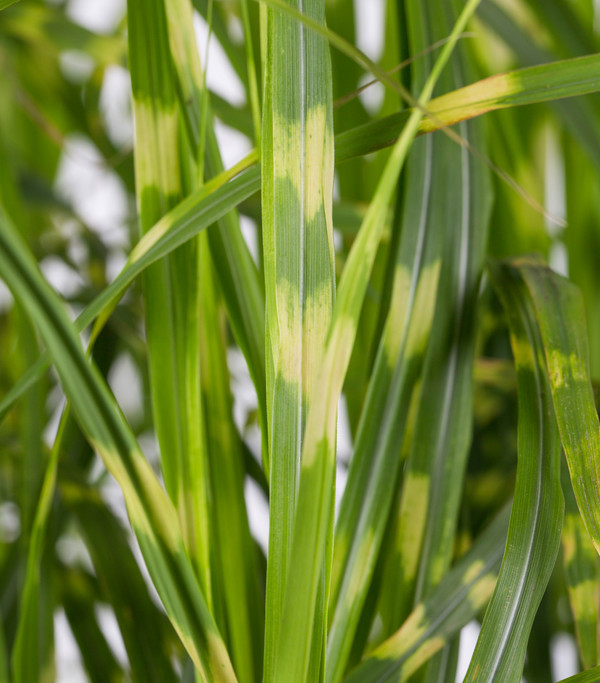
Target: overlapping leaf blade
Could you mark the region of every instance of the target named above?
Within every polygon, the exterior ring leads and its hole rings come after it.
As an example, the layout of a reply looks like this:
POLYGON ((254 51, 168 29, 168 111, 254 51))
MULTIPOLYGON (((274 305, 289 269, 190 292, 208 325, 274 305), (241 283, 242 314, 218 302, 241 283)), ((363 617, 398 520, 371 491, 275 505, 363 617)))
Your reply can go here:
MULTIPOLYGON (((398 628, 413 605, 425 599, 447 571, 452 558, 463 481, 472 430, 472 370, 474 354, 476 305, 487 239, 491 194, 489 174, 465 150, 444 139, 438 139, 437 153, 432 162, 432 183, 427 203, 422 210, 421 221, 427 221, 432 240, 438 241, 442 264, 428 348, 426 354, 415 423, 411 430, 401 498, 398 505, 395 536, 391 539, 387 562, 387 582, 384 588, 381 607, 388 631, 398 628)), ((446 32, 444 20, 437 15, 435 6, 420 3, 423 24, 430 25, 428 43, 446 32)), ((484 146, 481 122, 460 125, 461 136, 483 152, 484 146)), ((454 60, 450 79, 459 84, 464 80, 465 56, 459 45, 457 52, 463 56, 454 60)), ((426 46, 416 44, 412 51, 417 52, 426 46)), ((443 658, 437 658, 437 665, 442 667, 443 658)), ((403 234, 411 228, 407 221, 403 234)), ((433 677, 443 677, 440 670, 433 677)))
MULTIPOLYGON (((319 596, 319 582, 326 553, 333 501, 333 477, 335 470, 335 418, 338 400, 356 332, 356 326, 380 236, 385 214, 401 168, 422 115, 421 110, 416 110, 391 154, 377 191, 353 247, 340 283, 331 325, 316 381, 313 402, 309 409, 303 449, 299 490, 288 580, 283 614, 282 633, 297 633, 296 638, 283 638, 279 673, 283 676, 303 677, 311 657, 311 628, 319 596)), ((426 103, 460 32, 478 3, 469 1, 454 28, 451 40, 440 56, 420 97, 420 104, 426 103)))
POLYGON ((0 269, 3 278, 26 308, 38 328, 60 376, 65 392, 75 409, 75 413, 87 437, 103 458, 106 465, 122 487, 130 520, 137 537, 153 581, 177 632, 198 668, 218 680, 235 680, 227 652, 202 595, 184 546, 176 512, 146 460, 107 387, 93 364, 88 362, 62 306, 42 277, 15 229, 3 215, 0 228, 0 269))
POLYGON ((485 605, 493 591, 505 544, 510 508, 506 507, 474 543, 469 551, 444 578, 426 600, 418 604, 399 630, 375 649, 365 660, 344 679, 344 683, 364 683, 407 680, 464 625, 485 605))
POLYGON ((570 283, 535 261, 524 261, 519 267, 533 303, 543 341, 554 408, 576 500, 588 533, 596 549, 600 554, 600 430, 589 372, 588 351, 583 303, 579 291, 570 283))
MULTIPOLYGON (((407 518, 389 534, 387 573, 381 595, 385 634, 395 631, 412 609, 415 575, 409 576, 408 566, 417 567, 423 534, 443 527, 438 521, 428 520, 427 505, 447 505, 447 496, 427 495, 430 481, 427 458, 441 460, 447 447, 457 446, 459 475, 466 452, 465 442, 453 444, 453 439, 444 434, 435 448, 436 431, 454 428, 463 432, 459 419, 469 419, 468 384, 470 371, 469 346, 463 338, 455 342, 467 356, 441 356, 448 351, 448 335, 457 334, 460 326, 451 331, 452 319, 469 330, 485 238, 485 175, 480 176, 482 205, 471 207, 466 200, 470 173, 469 160, 452 141, 440 137, 415 144, 409 162, 402 231, 397 253, 392 255, 395 267, 389 311, 357 435, 357 441, 337 524, 332 583, 332 619, 329 649, 333 681, 340 678, 352 641, 352 635, 380 548, 380 544, 398 482, 403 439, 408 429, 415 449, 420 449, 421 461, 416 469, 411 457, 400 514, 407 518), (424 396, 420 428, 411 433, 407 421, 411 403, 419 400, 417 387, 430 338, 440 340, 429 385, 430 393, 424 396), (458 392, 467 403, 461 407, 453 396, 457 360, 467 382, 458 392), (459 411, 446 423, 437 402, 440 398, 459 411), (457 273, 448 270, 457 262, 454 248, 464 255, 457 273), (444 267, 444 285, 437 304, 438 282, 444 267), (471 221, 470 209, 475 208, 478 215, 471 221), (442 389, 446 369, 448 386, 442 389), (455 299, 449 301, 451 292, 455 292, 455 299), (461 319, 460 309, 468 316, 461 319)), ((415 53, 434 40, 435 12, 421 2, 407 5, 415 53)), ((447 466, 438 462, 431 468, 449 479, 455 458, 448 457, 447 466)), ((416 87, 426 79, 427 63, 416 73, 416 87)), ((445 509, 440 516, 449 525, 457 510, 445 509)), ((435 540, 436 553, 449 552, 440 547, 440 539, 435 540)), ((453 82, 451 73, 442 82, 453 82)), ((432 571, 423 563, 422 572, 432 571)))
POLYGON ((519 406, 518 463, 517 478, 506 550, 495 591, 485 616, 479 638, 464 682, 487 680, 520 681, 529 633, 536 612, 553 569, 558 549, 563 519, 564 504, 560 482, 560 440, 552 403, 543 341, 528 292, 518 269, 509 263, 491 265, 494 283, 503 303, 510 327, 512 347, 517 369, 519 406))
MULTIPOLYGON (((199 260, 197 240, 190 240, 186 245, 150 267, 144 275, 146 307, 146 328, 154 424, 160 448, 161 464, 167 490, 179 513, 186 544, 191 555, 207 602, 211 604, 209 555, 209 520, 207 462, 203 442, 203 424, 200 405, 200 369, 198 353, 199 329, 196 315, 199 305, 199 260)), ((182 158, 179 143, 177 100, 167 30, 166 11, 162 0, 147 2, 129 0, 128 5, 128 39, 136 131, 135 160, 136 188, 142 234, 146 233, 165 213, 182 199, 184 191, 181 169, 182 158)))

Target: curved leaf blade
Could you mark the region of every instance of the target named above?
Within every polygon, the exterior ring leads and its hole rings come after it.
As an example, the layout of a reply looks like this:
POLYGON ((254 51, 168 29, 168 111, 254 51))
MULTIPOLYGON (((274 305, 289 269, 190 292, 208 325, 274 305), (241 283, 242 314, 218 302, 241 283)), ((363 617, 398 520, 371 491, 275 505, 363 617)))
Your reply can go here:
POLYGON ((564 505, 560 481, 560 441, 552 404, 542 339, 529 294, 517 267, 509 263, 492 263, 489 270, 508 317, 512 347, 517 369, 519 410, 517 479, 506 550, 495 591, 483 621, 481 632, 464 683, 498 680, 517 683, 521 678, 529 633, 538 607, 553 569, 559 547, 564 505))
POLYGON ((510 514, 510 506, 506 506, 466 553, 425 600, 417 605, 400 629, 378 647, 344 679, 344 683, 382 683, 386 681, 405 681, 426 661, 439 650, 485 605, 492 593, 503 555, 510 514))
POLYGON ((46 283, 16 229, 5 215, 0 215, 0 273, 7 284, 26 309, 38 328, 61 379, 65 392, 86 435, 122 488, 129 516, 151 576, 171 621, 195 664, 207 677, 220 681, 236 681, 225 647, 204 600, 185 549, 176 512, 146 460, 108 388, 95 366, 88 362, 77 336, 57 296, 46 283))
POLYGON ((556 274, 539 262, 531 260, 519 262, 519 270, 531 296, 543 340, 552 397, 562 443, 570 473, 574 494, 585 525, 596 550, 600 555, 600 425, 596 411, 589 369, 589 356, 583 302, 579 290, 564 278, 556 274))

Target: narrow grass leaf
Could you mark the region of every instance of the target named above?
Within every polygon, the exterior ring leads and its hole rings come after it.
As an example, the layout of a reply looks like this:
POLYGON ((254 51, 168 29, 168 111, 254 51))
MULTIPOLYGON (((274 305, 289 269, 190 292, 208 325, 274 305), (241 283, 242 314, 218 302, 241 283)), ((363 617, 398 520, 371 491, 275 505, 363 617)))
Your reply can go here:
POLYGON ((599 661, 598 640, 599 606, 600 602, 600 561, 580 515, 568 475, 562 477, 566 506, 566 511, 562 536, 563 561, 568 594, 575 625, 575 631, 581 659, 585 668, 595 667, 599 661))
POLYGON ((506 550, 495 591, 483 621, 481 632, 464 683, 483 680, 521 681, 528 637, 534 617, 551 575, 558 550, 563 519, 564 504, 560 483, 560 440, 552 403, 543 343, 529 294, 518 270, 509 263, 492 263, 490 269, 495 287, 501 298, 509 323, 512 349, 517 369, 519 410, 517 478, 506 550))
POLYGON ((532 299, 542 336, 554 406, 560 435, 568 466, 575 496, 584 523, 597 552, 600 554, 600 431, 589 371, 588 351, 584 309, 580 293, 576 287, 541 264, 534 261, 524 261, 518 266, 532 299))
POLYGON ((177 632, 195 664, 207 680, 234 681, 235 677, 226 649, 209 612, 185 549, 176 512, 141 451, 122 414, 94 365, 89 363, 60 302, 44 280, 15 228, 3 215, 0 219, 0 273, 17 298, 21 301, 36 325, 60 376, 65 392, 88 439, 100 454, 108 468, 122 488, 130 520, 137 537, 151 577, 177 632))
POLYGON ((103 597, 112 606, 121 634, 130 666, 132 679, 157 683, 174 683, 176 678, 170 659, 168 635, 173 634, 163 615, 153 603, 122 526, 106 506, 96 491, 72 481, 61 481, 60 492, 61 498, 67 510, 72 513, 90 555, 96 575, 104 593, 103 597), (136 628, 135 624, 144 624, 144 628, 136 628))
POLYGON ((344 683, 382 683, 386 681, 405 681, 415 672, 454 635, 485 606, 493 591, 505 546, 510 510, 508 506, 503 509, 489 526, 473 544, 470 549, 444 577, 426 600, 418 604, 399 630, 375 649, 367 658, 344 679, 344 683))
MULTIPOLYGON (((257 393, 261 422, 266 427, 261 431, 264 436, 263 451, 265 459, 267 450, 265 375, 265 329, 264 310, 265 306, 263 286, 259 279, 258 272, 242 234, 237 213, 233 210, 218 218, 215 226, 208 231, 211 251, 234 335, 246 359, 257 393)), ((177 0, 167 4, 170 43, 178 85, 177 93, 190 149, 196 163, 196 183, 191 183, 193 190, 202 176, 212 180, 223 172, 223 165, 213 125, 213 117, 205 95, 204 80, 193 28, 193 17, 189 0, 177 0), (202 167, 204 173, 198 173, 202 167)))
POLYGON ((92 683, 119 683, 125 679, 125 673, 117 661, 98 623, 95 602, 87 600, 88 596, 82 587, 80 577, 73 572, 63 569, 61 577, 61 602, 71 631, 77 644, 88 679, 92 683))
POLYGON ((4 629, 1 620, 0 622, 0 683, 10 683, 9 672, 9 661, 6 644, 4 629))
MULTIPOLYGON (((20 608, 18 627, 12 654, 12 670, 15 683, 27 683, 34 680, 43 680, 42 672, 46 663, 40 661, 40 644, 39 611, 42 556, 44 550, 51 505, 54 497, 61 440, 61 430, 60 428, 46 469, 33 524, 27 556, 27 564, 20 608)), ((67 418, 63 416, 61 424, 63 428, 67 418)))
POLYGON ((211 261, 205 234, 201 237, 200 272, 202 290, 200 316, 200 343, 203 408, 205 416, 207 449, 213 498, 212 533, 217 541, 213 550, 213 590, 217 622, 224 624, 221 629, 227 644, 240 683, 261 681, 264 626, 264 601, 256 550, 249 528, 244 496, 244 465, 240 439, 233 421, 230 378, 224 351, 226 347, 224 321, 218 306, 219 298, 216 291, 214 270, 211 261))
POLYGON ((212 1, 213 3, 211 30, 215 37, 226 54, 229 63, 244 86, 247 90, 247 68, 246 53, 243 44, 236 40, 232 40, 229 29, 230 24, 228 14, 230 14, 230 9, 226 3, 216 2, 213 0, 193 0, 193 6, 205 20, 208 20, 209 8, 212 1))
MULTIPOLYGON (((600 55, 594 54, 583 57, 552 62, 490 77, 437 98, 430 105, 430 111, 445 124, 449 125, 494 110, 543 102, 597 92, 600 88, 600 55)), ((428 119, 423 122, 423 132, 439 127, 428 119)))
MULTIPOLYGON (((154 424, 160 448, 161 464, 167 490, 179 513, 185 541, 194 563, 206 599, 210 605, 209 528, 208 482, 203 444, 200 399, 200 369, 198 351, 199 331, 196 314, 199 307, 198 242, 194 239, 148 269, 144 275, 146 327, 154 424)), ((128 0, 128 32, 135 124, 135 177, 141 229, 144 235, 171 208, 183 197, 183 180, 180 172, 181 156, 179 144, 177 99, 167 29, 167 18, 163 0, 128 0)))
POLYGON ((597 683, 598 680, 600 680, 600 667, 595 667, 595 668, 582 672, 566 679, 564 679, 559 683, 597 683))
MULTIPOLYGON (((525 66, 538 65, 546 62, 550 66, 556 55, 538 46, 521 26, 516 22, 495 2, 483 2, 480 9, 481 18, 491 30, 505 42, 516 55, 521 63, 525 66)), ((600 128, 598 124, 600 117, 600 110, 595 102, 586 97, 568 101, 559 101, 553 104, 552 108, 557 112, 572 136, 577 140, 587 155, 593 160, 596 165, 600 166, 600 128)), ((572 57, 579 56, 580 49, 574 54, 568 55, 572 57)), ((596 55, 589 55, 590 59, 596 55)))
MULTIPOLYGON (((486 221, 485 176, 480 176, 482 205, 470 206, 467 193, 472 171, 467 153, 447 139, 438 137, 418 142, 411 152, 406 183, 402 234, 394 260, 394 274, 389 311, 356 439, 356 445, 337 522, 332 581, 331 627, 328 648, 328 680, 339 680, 345 669, 357 623, 379 552, 392 501, 398 486, 402 442, 405 434, 410 407, 414 401, 429 339, 440 337, 446 351, 454 334, 454 353, 438 360, 435 369, 436 382, 424 399, 419 434, 414 437, 415 450, 421 459, 411 458, 400 513, 403 517, 387 561, 382 606, 385 635, 396 630, 412 608, 418 560, 424 535, 442 531, 444 524, 427 521, 435 499, 429 488, 440 482, 430 468, 449 480, 453 461, 438 462, 448 452, 441 447, 456 448, 464 459, 466 447, 458 437, 443 432, 452 428, 461 433, 460 412, 470 414, 468 387, 472 349, 463 336, 471 333, 472 302, 482 264, 486 221), (466 399, 466 406, 455 399, 458 362, 464 377, 459 393, 466 399), (444 420, 443 402, 457 410, 452 419, 444 420), (444 284, 437 304, 440 272, 444 271, 444 284), (442 311, 446 309, 454 315, 449 321, 442 311), (458 262, 458 273, 448 270, 458 262), (437 459, 435 466, 427 463, 428 458, 437 459), (460 342, 462 355, 455 353, 460 342), (457 262, 455 250, 463 256, 457 262)), ((432 15, 423 3, 408 3, 414 51, 433 41, 432 15)), ((456 513, 443 495, 437 501, 444 510, 440 517, 450 526, 456 513)), ((415 70, 416 87, 426 79, 427 60, 415 70)), ((449 551, 438 536, 433 547, 447 558, 449 551)), ((453 81, 452 72, 441 81, 442 87, 453 81)), ((460 484, 448 482, 448 486, 460 491, 460 484)), ((415 602, 424 597, 423 586, 415 602)), ((445 36, 446 27, 436 27, 445 36)), ((445 532, 453 535, 452 527, 445 532)))
MULTIPOLYGON (((402 495, 397 512, 397 535, 391 541, 387 562, 387 581, 382 593, 381 607, 386 631, 395 631, 415 604, 425 599, 447 571, 452 558, 465 468, 471 440, 473 405, 472 371, 474 356, 476 307, 486 245, 491 203, 491 188, 489 171, 477 167, 477 161, 446 138, 435 140, 429 193, 423 196, 407 188, 407 207, 421 198, 423 204, 412 211, 426 222, 429 239, 437 241, 442 265, 421 383, 416 420, 411 430, 408 460, 404 472, 402 495)), ((423 15, 425 44, 447 33, 444 20, 432 5, 425 2, 408 6, 423 15)), ((482 125, 461 123, 460 136, 482 151, 485 147, 482 125)), ((448 81, 461 84, 466 62, 459 46, 448 81)), ((413 221, 408 214, 402 235, 410 231, 413 221)), ((412 51, 421 47, 417 41, 412 51)), ((437 670, 433 678, 442 676, 437 670)), ((437 659, 439 667, 444 658, 437 659)))
MULTIPOLYGON (((414 113, 392 151, 377 191, 353 246, 341 279, 325 349, 318 371, 311 405, 308 413, 301 465, 300 482, 283 616, 281 646, 276 670, 279 678, 287 680, 303 680, 311 657, 311 631, 314 620, 323 563, 328 561, 325 556, 332 511, 335 464, 335 436, 337 404, 354 342, 357 323, 388 207, 401 169, 423 113, 418 109, 414 113)), ((420 96, 420 104, 426 104, 443 67, 446 63, 458 36, 477 5, 477 1, 473 0, 466 5, 420 96)))
MULTIPOLYGON (((261 160, 262 168, 262 216, 266 306, 266 364, 270 483, 269 561, 267 571, 265 664, 265 681, 285 679, 285 675, 274 667, 281 641, 289 637, 280 629, 290 553, 304 432, 315 376, 331 317, 335 287, 332 213, 334 154, 332 112, 331 71, 328 43, 301 23, 270 7, 267 11, 266 52, 261 160)), ((296 0, 290 5, 318 22, 324 22, 325 3, 321 0, 296 0)), ((313 628, 318 629, 324 618, 323 613, 314 615, 313 628)), ((308 596, 298 593, 295 599, 306 600, 308 596)))
MULTIPOLYGON (((600 55, 595 55, 552 62, 493 76, 435 98, 430 101, 427 108, 436 119, 423 119, 419 127, 419 135, 440 129, 440 124, 451 125, 499 109, 545 102, 597 92, 600 88, 600 55)), ((411 114, 408 109, 362 125, 358 130, 352 129, 336 135, 336 152, 340 152, 344 158, 350 158, 390 146, 396 139, 411 114), (363 135, 357 135, 359 129, 363 135)))

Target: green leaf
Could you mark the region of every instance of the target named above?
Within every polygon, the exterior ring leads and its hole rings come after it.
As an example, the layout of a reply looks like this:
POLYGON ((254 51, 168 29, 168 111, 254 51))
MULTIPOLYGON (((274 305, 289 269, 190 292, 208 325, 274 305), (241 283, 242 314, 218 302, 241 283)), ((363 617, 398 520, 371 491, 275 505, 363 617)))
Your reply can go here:
POLYGON ((543 341, 553 403, 563 448, 565 453, 575 496, 584 523, 597 552, 600 553, 600 427, 596 410, 589 371, 587 339, 583 304, 580 293, 575 286, 535 261, 525 261, 518 266, 533 303, 543 341))
MULTIPOLYGON (((144 274, 146 328, 154 424, 159 444, 162 470, 167 490, 178 511, 186 546, 192 558, 206 601, 211 605, 209 546, 209 492, 206 455, 203 442, 200 397, 199 329, 196 316, 200 301, 198 240, 194 239, 151 266, 144 274)), ((142 234, 147 234, 151 227, 183 198, 185 181, 180 171, 183 153, 179 145, 177 98, 167 28, 167 17, 163 0, 128 0, 129 57, 132 82, 134 118, 136 126, 135 163, 136 193, 142 234)))
MULTIPOLYGON (((551 62, 489 77, 430 100, 427 110, 435 118, 424 118, 419 127, 419 135, 441 129, 441 125, 451 125, 495 110, 557 100, 597 92, 600 88, 600 55, 594 54, 583 57, 551 62)), ((370 151, 391 146, 408 119, 411 110, 404 110, 365 124, 359 128, 340 133, 336 137, 337 149, 347 158, 362 155, 370 151)))
POLYGON ((217 541, 213 550, 213 591, 217 622, 224 625, 220 630, 225 634, 237 676, 241 682, 261 681, 264 640, 264 589, 255 545, 250 533, 244 496, 244 465, 241 444, 233 419, 229 372, 225 355, 226 343, 218 297, 215 285, 216 276, 209 256, 207 241, 201 241, 200 267, 202 296, 200 315, 200 346, 203 410, 205 415, 207 450, 213 498, 212 535, 217 541))
POLYGON ((118 683, 124 680, 124 673, 111 650, 98 623, 95 611, 96 605, 87 593, 83 572, 70 571, 64 566, 60 574, 61 584, 61 601, 71 630, 79 648, 85 669, 91 683, 118 683))
MULTIPOLYGON (((265 383, 265 309, 263 286, 241 231, 236 211, 230 211, 221 217, 208 233, 211 252, 234 335, 246 359, 257 393, 261 422, 265 427, 263 431, 263 453, 266 463, 267 453, 267 417, 265 383)), ((214 120, 205 97, 204 79, 196 45, 191 8, 188 0, 175 0, 167 4, 171 50, 178 82, 177 93, 192 157, 197 161, 196 176, 200 176, 200 169, 204 167, 205 174, 210 180, 223 172, 223 165, 214 129, 209 124, 214 120), (201 139, 201 133, 205 132, 205 140, 201 139), (204 151, 204 159, 199 158, 204 151)))
POLYGON ((521 276, 518 263, 492 263, 490 269, 493 281, 502 301, 509 323, 512 349, 517 369, 519 413, 517 478, 506 550, 495 591, 483 621, 481 632, 464 683, 481 680, 520 681, 526 652, 527 641, 534 617, 553 569, 560 541, 564 504, 560 483, 560 441, 552 404, 543 341, 529 294, 521 276))
POLYGON ((344 683, 382 683, 386 681, 405 681, 414 673, 455 634, 486 604, 493 591, 505 544, 510 511, 507 505, 473 544, 470 549, 444 577, 426 600, 418 604, 397 632, 374 650, 365 660, 344 679, 344 683))
POLYGON ((599 680, 600 676, 600 667, 597 667, 580 673, 566 679, 564 679, 559 683, 595 683, 599 680))
POLYGON ((44 599, 44 592, 41 587, 42 577, 42 556, 44 551, 51 505, 54 497, 62 431, 66 423, 68 413, 64 413, 54 447, 47 465, 31 531, 31 537, 27 555, 27 565, 21 601, 18 627, 12 654, 12 667, 15 683, 27 683, 41 678, 45 663, 40 661, 40 656, 42 631, 39 627, 40 615, 40 604, 44 599))
MULTIPOLYGON (((324 561, 328 561, 328 536, 332 518, 335 459, 335 435, 337 404, 355 337, 357 323, 388 207, 399 174, 423 114, 419 108, 413 112, 410 120, 392 151, 377 191, 353 246, 341 278, 325 348, 319 367, 307 418, 301 465, 300 481, 283 615, 280 657, 277 670, 279 678, 287 680, 302 679, 309 665, 311 654, 311 630, 319 598, 319 584, 324 561)), ((425 105, 464 25, 478 4, 474 0, 466 5, 420 96, 420 104, 425 105)))
MULTIPOLYGON (((262 171, 262 219, 266 306, 266 365, 269 447, 269 560, 267 571, 265 656, 265 681, 286 680, 287 673, 276 668, 281 645, 288 637, 281 625, 289 562, 306 417, 310 410, 314 383, 331 317, 335 284, 332 216, 334 153, 330 57, 328 42, 279 10, 268 8, 266 22, 266 52, 261 159, 262 171)), ((294 1, 289 4, 319 23, 324 23, 325 0, 294 1)), ((325 614, 323 609, 314 613, 306 636, 310 639, 313 628, 323 642, 325 614)), ((307 673, 300 667, 294 674, 300 681, 307 673)))
POLYGON ((123 490, 130 520, 137 537, 151 577, 177 632, 197 667, 216 680, 233 681, 235 677, 225 648, 200 590, 184 546, 176 512, 146 460, 107 387, 94 365, 89 363, 61 303, 44 280, 16 229, 4 215, 0 219, 0 274, 35 322, 61 379, 62 385, 83 430, 123 490))
MULTIPOLYGON (((538 46, 525 31, 494 2, 483 2, 480 9, 481 17, 486 23, 516 54, 521 63, 526 66, 536 65, 534 69, 543 68, 552 69, 555 55, 538 46), (548 61, 542 67, 537 65, 548 61)), ((583 150, 600 167, 600 138, 598 122, 600 118, 600 110, 595 102, 590 98, 579 98, 573 101, 553 103, 552 107, 564 122, 566 128, 580 144, 583 150)), ((593 59, 599 55, 590 55, 581 59, 592 60, 588 63, 593 65, 593 59)), ((574 54, 567 55, 573 57, 580 54, 580 49, 574 54)), ((550 81, 554 80, 554 76, 547 75, 550 81)), ((578 60, 568 60, 576 65, 578 60)), ((560 77, 560 68, 555 76, 560 77)))
MULTIPOLYGON (((401 231, 397 249, 391 256, 393 272, 389 310, 358 429, 355 449, 337 523, 332 576, 332 597, 328 651, 328 680, 339 680, 345 670, 361 610, 381 548, 382 539, 399 483, 401 459, 410 446, 402 447, 407 431, 412 438, 412 456, 405 469, 404 496, 392 514, 401 518, 395 533, 390 532, 381 608, 384 636, 396 630, 413 607, 439 579, 426 576, 434 564, 441 574, 452 550, 453 527, 458 501, 454 496, 461 490, 461 472, 467 452, 470 412, 469 389, 471 366, 473 300, 477 292, 485 244, 486 204, 486 176, 478 174, 480 204, 470 205, 468 189, 473 173, 469 156, 447 138, 437 136, 414 144, 408 163, 401 231), (409 414, 420 399, 423 411, 413 434, 409 414), (427 381, 419 382, 426 354, 430 353, 427 381), (419 566, 423 536, 430 543, 419 566), (417 570, 423 573, 416 598, 414 594, 417 570)), ((434 24, 435 10, 422 2, 406 4, 414 52, 436 39, 429 31, 437 30, 446 36, 446 26, 434 24)), ((414 70, 415 89, 427 79, 428 60, 414 70)), ((453 80, 452 73, 443 75, 441 88, 453 80)))
POLYGON ((105 598, 112 607, 118 624, 127 654, 133 680, 170 683, 177 680, 170 661, 169 635, 173 634, 163 615, 153 603, 142 575, 130 548, 123 528, 94 490, 70 481, 63 481, 60 490, 62 499, 66 507, 74 516, 90 555, 99 582, 103 590, 105 598), (134 628, 134 624, 145 624, 143 629, 134 628))
POLYGON ((563 477, 563 488, 566 504, 566 511, 562 536, 563 558, 568 593, 575 624, 576 636, 582 662, 585 668, 596 666, 599 660, 598 642, 600 567, 600 560, 585 528, 575 500, 568 475, 563 477))
MULTIPOLYGON (((393 509, 396 533, 389 541, 385 584, 382 590, 381 609, 385 634, 396 630, 414 605, 426 598, 448 570, 454 550, 456 529, 472 432, 473 398, 472 377, 476 328, 477 301, 486 245, 491 203, 490 174, 478 166, 478 161, 446 138, 438 138, 429 153, 430 182, 421 190, 410 177, 407 182, 402 241, 418 219, 424 225, 429 240, 437 244, 437 256, 442 262, 420 388, 414 400, 415 421, 409 427, 403 448, 409 455, 403 474, 401 499, 393 509)), ((412 51, 417 53, 448 31, 434 4, 421 2, 407 5, 412 14, 422 15, 412 51)), ((481 121, 460 125, 461 137, 482 152, 485 145, 481 121)), ((454 68, 443 83, 462 83, 467 65, 463 45, 458 45, 454 68)), ((425 306, 416 306, 414 324, 424 315, 425 306)), ((396 423, 402 422, 404 411, 393 412, 389 409, 396 423)), ((364 420, 367 425, 379 422, 367 413, 364 420)), ((440 668, 445 658, 435 660, 440 668)), ((394 451, 394 439, 388 448, 394 451)), ((441 670, 433 677, 442 678, 441 670)))

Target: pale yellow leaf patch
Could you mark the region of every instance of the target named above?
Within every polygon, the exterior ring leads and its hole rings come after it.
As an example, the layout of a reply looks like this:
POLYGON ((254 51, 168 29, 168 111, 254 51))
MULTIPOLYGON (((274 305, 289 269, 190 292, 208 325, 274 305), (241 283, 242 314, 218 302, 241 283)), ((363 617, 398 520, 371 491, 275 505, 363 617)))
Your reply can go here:
POLYGON ((372 656, 378 659, 385 659, 389 657, 396 657, 405 652, 423 637, 430 625, 426 613, 425 607, 423 603, 419 603, 398 631, 373 652, 372 656))
POLYGON ((335 438, 337 419, 337 405, 354 339, 357 325, 351 316, 341 316, 336 321, 328 342, 324 358, 316 379, 312 395, 305 433, 305 440, 302 459, 302 467, 310 467, 314 464, 319 442, 327 436, 331 443, 335 443, 335 438))
POLYGON ((595 579, 587 579, 569 588, 569 597, 573 607, 573 612, 577 615, 578 619, 583 619, 595 624, 598 602, 598 587, 595 579))
POLYGON ((326 107, 321 104, 308 110, 304 126, 301 121, 289 121, 274 114, 273 140, 274 144, 274 174, 276 180, 289 180, 295 189, 298 200, 304 207, 304 221, 311 221, 324 206, 325 199, 330 204, 332 194, 334 161, 333 154, 333 140, 327 125, 326 107))
POLYGON ((427 519, 427 514, 430 491, 430 476, 417 472, 408 472, 403 489, 403 498, 400 525, 400 535, 403 540, 402 567, 405 578, 410 579, 415 577, 420 558, 422 538, 427 519))
POLYGON ((426 345, 430 333, 436 306, 437 290, 442 261, 439 259, 424 268, 417 286, 407 345, 407 353, 408 357, 422 353, 426 345))
POLYGON ((573 353, 566 357, 559 349, 550 349, 547 354, 547 358, 548 366, 552 381, 556 388, 567 387, 571 379, 576 382, 583 381, 587 381, 588 375, 587 369, 585 364, 579 356, 573 353))
POLYGON ((136 178, 142 178, 147 185, 155 185, 160 191, 163 196, 177 196, 180 192, 180 170, 177 151, 167 146, 173 140, 177 140, 178 115, 175 107, 169 110, 158 109, 151 100, 142 99, 134 101, 135 125, 135 131, 146 129, 160 131, 160 139, 163 143, 152 144, 153 138, 148 138, 148 144, 136 145, 135 163, 136 169, 136 178))
POLYGON ((327 119, 325 106, 322 104, 309 109, 306 124, 306 139, 305 148, 307 163, 305 169, 305 215, 307 220, 312 220, 323 207, 325 184, 332 185, 333 181, 333 153, 331 136, 327 130, 327 119))
POLYGON ((430 659, 433 655, 444 647, 446 639, 438 636, 430 638, 424 641, 414 654, 407 658, 401 671, 398 681, 405 681, 424 663, 430 659))
POLYGON ((483 561, 477 560, 471 565, 465 574, 463 578, 463 584, 468 585, 474 581, 478 576, 482 570, 485 565, 483 561))
POLYGON ((480 609, 488 601, 492 594, 496 585, 497 577, 494 573, 488 573, 480 578, 470 590, 468 596, 468 600, 475 610, 480 609))
POLYGON ((275 349, 276 355, 274 359, 276 375, 279 372, 286 382, 298 384, 300 380, 300 374, 302 370, 302 313, 300 305, 298 290, 292 287, 287 280, 281 279, 276 286, 276 300, 278 335, 278 342, 275 349))
MULTIPOLYGON (((361 571, 356 571, 357 567, 361 569, 360 565, 355 564, 354 569, 350 576, 348 588, 345 594, 344 599, 349 612, 354 602, 360 597, 364 578, 361 571)), ((360 547, 357 552, 358 557, 369 557, 373 551, 374 539, 373 529, 371 527, 364 535, 360 547)))
POLYGON ((511 345, 516 366, 532 370, 534 369, 534 359, 531 347, 528 341, 521 337, 517 337, 511 336, 511 345))
POLYGON ((411 272, 404 265, 397 265, 395 271, 392 288, 392 293, 389 312, 383 342, 390 367, 394 367, 401 345, 405 330, 407 309, 410 292, 411 280, 411 272))
POLYGON ((303 335, 304 339, 302 375, 304 396, 308 398, 311 395, 316 373, 324 355, 326 335, 331 319, 333 304, 333 293, 330 283, 324 283, 321 287, 308 296, 305 302, 303 320, 303 335))
POLYGON ((575 557, 577 550, 576 540, 577 526, 577 520, 575 516, 570 514, 566 514, 564 519, 562 541, 564 561, 565 566, 569 566, 575 557))

